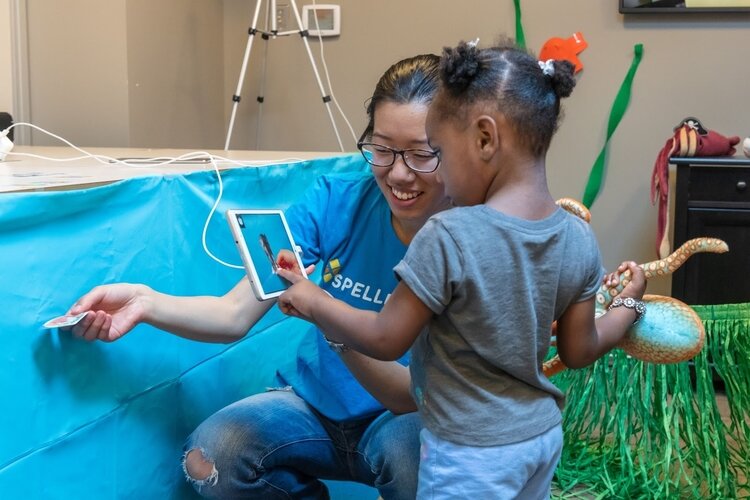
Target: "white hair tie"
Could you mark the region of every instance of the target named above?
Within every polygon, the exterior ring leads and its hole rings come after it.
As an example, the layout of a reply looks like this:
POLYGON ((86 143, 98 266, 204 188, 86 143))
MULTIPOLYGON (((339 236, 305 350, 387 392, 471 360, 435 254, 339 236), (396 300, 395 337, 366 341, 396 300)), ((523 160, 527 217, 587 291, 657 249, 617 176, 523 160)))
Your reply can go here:
POLYGON ((467 42, 467 46, 474 47, 476 47, 478 44, 480 39, 478 38, 475 39, 475 40, 467 42))
POLYGON ((547 76, 553 76, 555 72, 554 63, 554 59, 549 59, 545 61, 538 61, 538 64, 543 73, 547 76))

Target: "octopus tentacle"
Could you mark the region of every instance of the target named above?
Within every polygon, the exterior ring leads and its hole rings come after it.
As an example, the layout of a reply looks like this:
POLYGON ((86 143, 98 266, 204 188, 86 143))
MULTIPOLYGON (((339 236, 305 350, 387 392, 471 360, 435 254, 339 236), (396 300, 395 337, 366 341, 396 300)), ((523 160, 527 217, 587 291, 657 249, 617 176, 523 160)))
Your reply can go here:
POLYGON ((565 370, 567 367, 557 355, 556 355, 547 361, 543 363, 542 370, 545 376, 549 378, 550 377, 565 370))
MULTIPOLYGON (((688 258, 697 253, 724 253, 729 250, 727 243, 720 239, 707 237, 698 237, 686 242, 665 258, 639 265, 644 271, 646 279, 671 274, 681 266, 688 258)), ((610 305, 616 295, 620 293, 630 281, 630 270, 619 275, 619 284, 613 287, 601 286, 596 295, 597 308, 603 310, 610 305)))
POLYGON ((729 249, 727 243, 718 238, 700 237, 687 241, 666 258, 639 265, 644 271, 647 279, 672 273, 677 269, 691 256, 697 253, 726 253, 729 249))
POLYGON ((577 200, 571 198, 565 197, 557 200, 556 204, 570 213, 580 218, 590 224, 591 216, 590 212, 587 207, 577 200))

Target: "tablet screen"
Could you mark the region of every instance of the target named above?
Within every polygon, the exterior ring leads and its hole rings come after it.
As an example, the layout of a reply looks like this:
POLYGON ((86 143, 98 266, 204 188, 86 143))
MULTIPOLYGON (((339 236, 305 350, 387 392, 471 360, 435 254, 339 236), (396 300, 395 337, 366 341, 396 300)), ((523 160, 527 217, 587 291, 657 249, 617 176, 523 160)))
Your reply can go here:
POLYGON ((287 288, 289 283, 276 274, 280 266, 290 269, 293 267, 302 268, 297 255, 294 250, 295 246, 282 212, 273 210, 229 210, 227 215, 244 262, 259 298, 264 299, 277 296, 287 288))

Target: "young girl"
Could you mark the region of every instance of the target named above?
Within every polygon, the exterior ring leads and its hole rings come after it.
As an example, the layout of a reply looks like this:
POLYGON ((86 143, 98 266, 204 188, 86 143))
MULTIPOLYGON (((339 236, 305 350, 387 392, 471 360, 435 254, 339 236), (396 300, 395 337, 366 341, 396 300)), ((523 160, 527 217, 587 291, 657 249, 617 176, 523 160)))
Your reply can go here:
MULTIPOLYGON (((561 412, 564 396, 542 373, 541 366, 550 346, 551 326, 557 320, 557 350, 568 367, 584 367, 612 349, 639 315, 636 309, 645 290, 644 272, 633 262, 621 263, 618 274, 629 268, 634 277, 621 294, 634 299, 595 320, 594 296, 604 277, 599 252, 591 226, 557 207, 546 183, 545 157, 560 114, 560 98, 569 96, 575 83, 572 64, 562 61, 542 63, 512 45, 479 50, 474 44, 461 43, 456 49, 445 49, 441 62, 441 87, 428 112, 427 130, 430 146, 442 154, 438 174, 456 207, 433 216, 415 236, 403 260, 394 269, 401 281, 379 313, 358 310, 329 297, 308 281, 286 272, 283 276, 296 283, 278 301, 283 311, 316 322, 331 339, 376 358, 395 359, 412 346, 412 393, 424 423, 418 498, 546 498, 562 446, 561 412)), ((617 279, 611 274, 606 280, 611 284, 617 279)))

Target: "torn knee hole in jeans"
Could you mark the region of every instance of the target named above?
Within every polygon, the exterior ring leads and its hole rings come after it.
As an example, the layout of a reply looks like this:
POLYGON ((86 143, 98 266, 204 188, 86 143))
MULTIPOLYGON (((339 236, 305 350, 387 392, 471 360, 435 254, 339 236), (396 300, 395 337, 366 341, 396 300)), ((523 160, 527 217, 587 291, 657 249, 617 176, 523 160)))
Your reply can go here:
POLYGON ((201 448, 195 448, 186 452, 183 456, 182 465, 184 474, 187 480, 199 486, 207 485, 212 486, 216 485, 218 478, 218 471, 213 462, 206 458, 205 450, 201 448))

